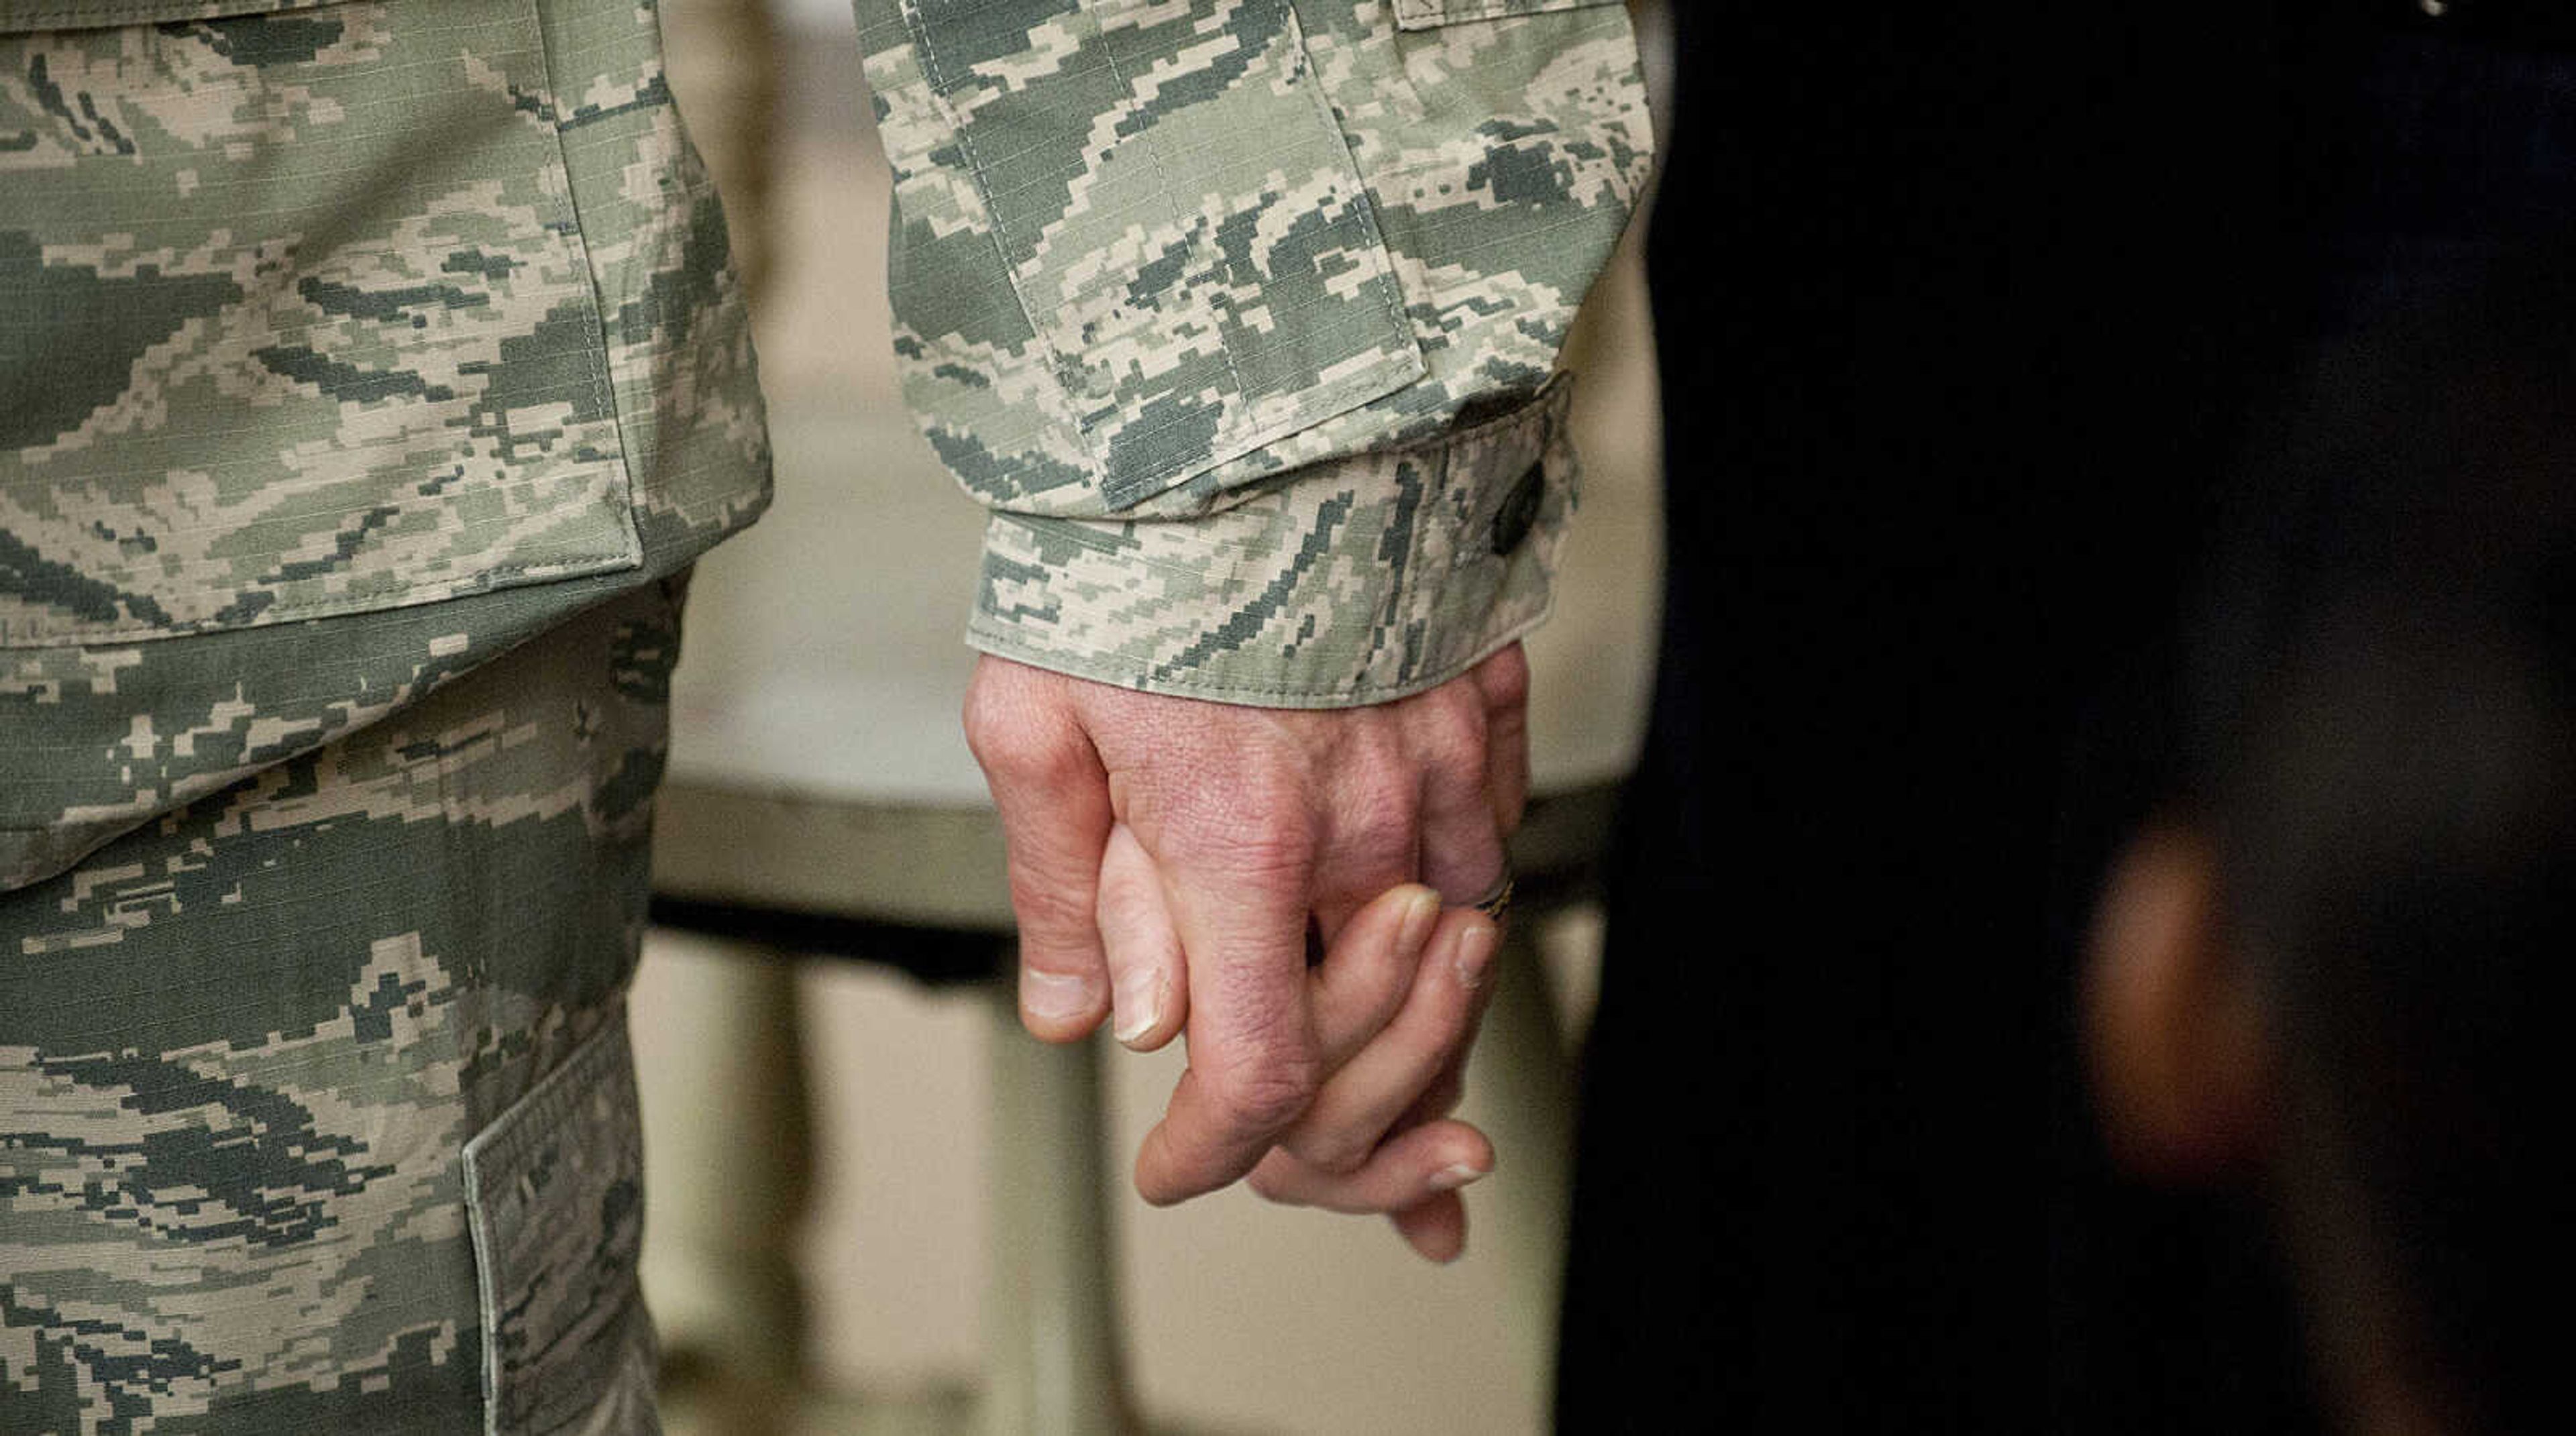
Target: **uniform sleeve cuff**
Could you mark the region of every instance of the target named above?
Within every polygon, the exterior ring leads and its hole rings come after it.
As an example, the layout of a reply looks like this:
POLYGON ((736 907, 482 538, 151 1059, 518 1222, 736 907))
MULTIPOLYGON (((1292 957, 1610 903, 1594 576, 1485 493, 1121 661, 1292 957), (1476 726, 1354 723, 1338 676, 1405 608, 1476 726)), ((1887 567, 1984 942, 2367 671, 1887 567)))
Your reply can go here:
POLYGON ((997 513, 988 528, 971 644, 988 653, 1075 676, 1176 696, 1267 707, 1326 708, 1385 703, 1441 684, 1538 625, 1551 609, 1553 572, 1578 489, 1577 462, 1564 430, 1572 382, 1561 374, 1521 407, 1416 446, 1301 468, 1242 504, 1189 521, 1095 521, 997 513))

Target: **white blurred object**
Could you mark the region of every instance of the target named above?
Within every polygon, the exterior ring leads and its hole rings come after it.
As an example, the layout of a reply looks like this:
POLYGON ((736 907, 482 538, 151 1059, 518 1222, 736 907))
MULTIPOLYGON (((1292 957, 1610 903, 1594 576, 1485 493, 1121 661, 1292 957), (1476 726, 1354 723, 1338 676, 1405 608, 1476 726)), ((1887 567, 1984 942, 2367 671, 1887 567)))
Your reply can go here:
POLYGON ((850 0, 770 0, 772 10, 785 23, 814 30, 841 29, 855 33, 854 11, 850 0))

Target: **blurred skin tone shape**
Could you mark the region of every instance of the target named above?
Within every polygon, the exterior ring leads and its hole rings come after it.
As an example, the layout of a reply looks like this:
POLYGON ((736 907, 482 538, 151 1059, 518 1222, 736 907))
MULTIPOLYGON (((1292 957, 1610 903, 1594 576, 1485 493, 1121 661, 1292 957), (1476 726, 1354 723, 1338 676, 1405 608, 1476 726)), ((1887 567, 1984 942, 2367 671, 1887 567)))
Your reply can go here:
POLYGON ((2551 1165, 2564 1106, 2563 1020, 2539 994, 2558 984, 2576 932, 2576 441, 2563 400, 2576 369, 2576 299, 2557 234, 2503 254, 2477 282, 2386 314, 2323 351, 2233 491, 2179 679, 2188 736, 2171 806, 2115 864, 2096 910, 2083 1012, 2099 1122, 2112 1153, 2140 1175, 2258 1198, 2298 1293, 2313 1376, 2345 1430, 2363 1433, 2503 1433, 2563 1426, 2552 1311, 2563 1294, 2564 1190, 2551 1165))
POLYGON ((2122 1163, 2143 1176, 2173 1184, 2262 1190, 2269 1197, 2296 1262, 2315 1325, 2317 1371, 2347 1430, 2362 1436, 2459 1436, 2461 1428, 2442 1417, 2435 1376, 2409 1333, 2404 1294, 2372 1258, 2367 1234, 2348 1226, 2322 1175, 2295 1168, 2281 1144, 2283 1093, 2274 1017, 2260 982, 2227 940, 2210 842, 2187 826, 2166 824, 2137 838, 2115 868, 2096 913, 2083 1006, 2091 1072, 2103 1136, 2122 1163))

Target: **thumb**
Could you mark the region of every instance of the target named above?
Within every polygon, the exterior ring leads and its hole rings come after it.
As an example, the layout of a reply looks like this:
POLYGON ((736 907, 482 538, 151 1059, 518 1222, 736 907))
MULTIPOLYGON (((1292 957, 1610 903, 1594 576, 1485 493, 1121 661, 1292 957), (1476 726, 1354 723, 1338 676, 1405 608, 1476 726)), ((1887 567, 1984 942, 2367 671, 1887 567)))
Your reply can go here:
POLYGON ((1120 824, 1111 832, 1099 876, 1098 920, 1113 988, 1114 1030, 1117 1040, 1134 1051, 1155 1051, 1180 1033, 1187 1014, 1187 977, 1183 952, 1155 863, 1128 826, 1120 824))
POLYGON ((1045 674, 987 661, 970 692, 966 724, 970 743, 987 776, 1006 838, 1011 896, 1020 936, 1020 1008, 1025 1027, 1042 1040, 1068 1042, 1087 1036, 1107 1013, 1110 987, 1096 915, 1100 868, 1113 821, 1106 773, 1089 739, 1045 674))

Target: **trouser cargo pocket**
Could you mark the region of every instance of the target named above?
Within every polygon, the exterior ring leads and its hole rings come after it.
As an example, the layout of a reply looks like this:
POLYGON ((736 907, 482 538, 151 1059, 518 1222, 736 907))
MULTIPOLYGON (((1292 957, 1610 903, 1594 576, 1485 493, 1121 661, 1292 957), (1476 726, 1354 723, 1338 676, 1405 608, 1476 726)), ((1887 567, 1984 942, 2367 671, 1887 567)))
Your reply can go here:
POLYGON ((659 1431, 652 1402, 656 1344, 636 1279, 642 1231, 641 1138, 632 1055, 622 1006, 602 1030, 464 1149, 465 1190, 482 1307, 488 1436, 531 1436, 559 1432, 633 1433, 659 1431))

